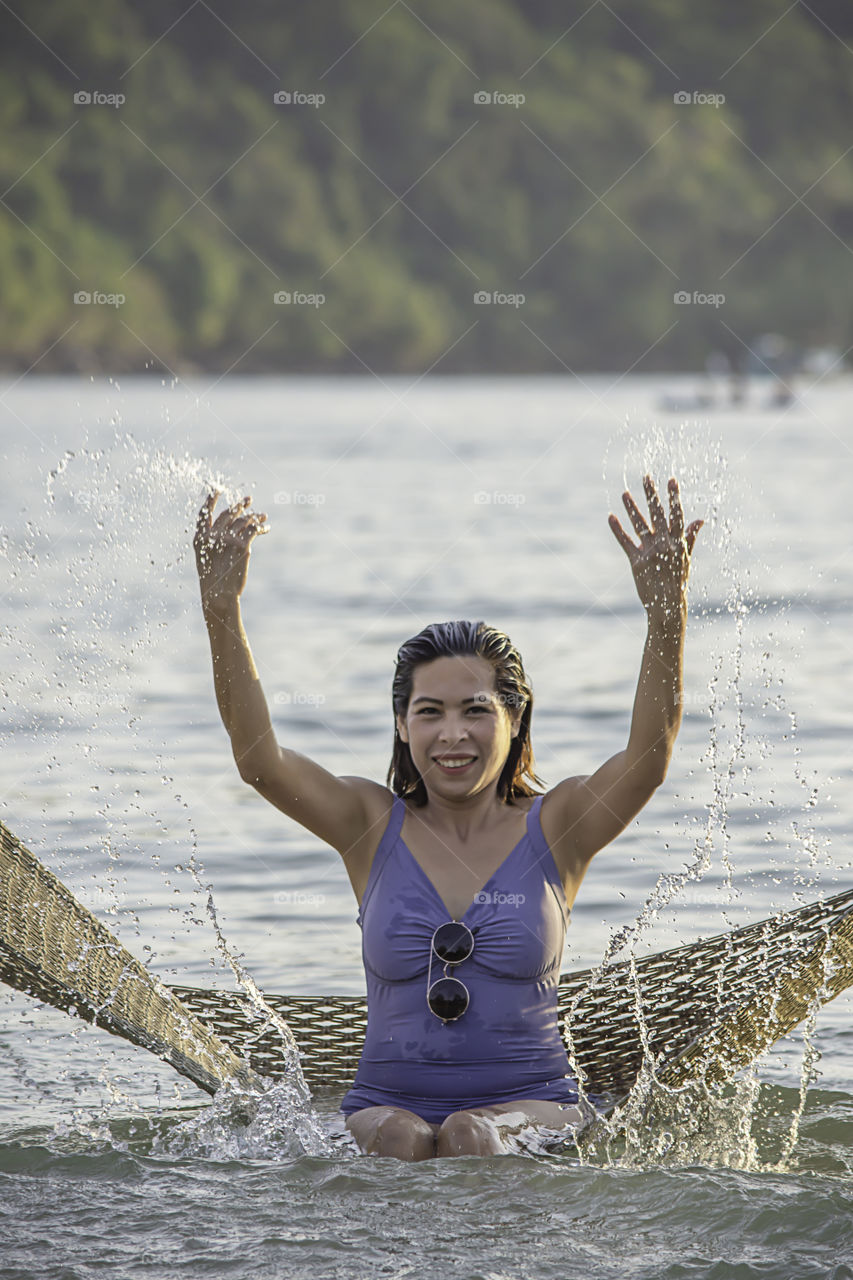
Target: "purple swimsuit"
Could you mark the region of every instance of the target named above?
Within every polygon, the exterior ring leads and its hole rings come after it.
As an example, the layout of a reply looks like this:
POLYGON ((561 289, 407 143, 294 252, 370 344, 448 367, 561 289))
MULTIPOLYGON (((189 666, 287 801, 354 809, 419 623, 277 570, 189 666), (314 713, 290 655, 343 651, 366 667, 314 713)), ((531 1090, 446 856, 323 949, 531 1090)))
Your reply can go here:
MULTIPOLYGON (((406 806, 402 798, 395 797, 387 826, 375 855, 357 920, 363 933, 362 951, 367 983, 368 1024, 355 1082, 340 1104, 345 1116, 369 1106, 386 1105, 409 1109, 431 1123, 441 1123, 452 1111, 529 1098, 573 1104, 579 1098, 557 1022, 557 985, 570 913, 556 864, 543 835, 539 817, 541 794, 528 811, 527 831, 461 916, 475 938, 472 956, 447 971, 467 986, 471 1000, 461 1018, 445 1024, 429 1010, 425 996, 434 929, 451 918, 436 890, 400 836, 406 806)), ((431 981, 443 976, 443 965, 433 956, 431 981)))

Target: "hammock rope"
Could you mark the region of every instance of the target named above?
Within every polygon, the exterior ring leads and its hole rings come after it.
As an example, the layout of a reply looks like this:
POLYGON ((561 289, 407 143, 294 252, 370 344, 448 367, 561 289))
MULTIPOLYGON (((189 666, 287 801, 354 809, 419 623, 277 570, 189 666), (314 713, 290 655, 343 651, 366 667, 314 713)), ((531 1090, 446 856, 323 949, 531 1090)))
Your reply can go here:
POLYGON ((254 1077, 237 1055, 175 998, 170 988, 154 977, 1 822, 0 827, 0 980, 56 1008, 66 1011, 150 1050, 211 1095, 226 1080, 247 1084, 254 1077))
MULTIPOLYGON (((652 955, 561 975, 558 987, 558 1021, 573 1064, 587 1092, 602 1098, 607 1109, 627 1097, 645 1060, 642 1018, 656 1079, 673 1087, 700 1077, 710 1081, 727 1079, 802 1021, 812 1008, 834 998, 853 983, 853 889, 725 934, 652 955)), ((0 822, 0 980, 51 1005, 82 1017, 155 1053, 210 1094, 228 1079, 244 1083, 287 1074, 287 1051, 277 1026, 242 993, 164 985, 131 955, 0 822)), ((265 1002, 289 1024, 299 1049, 305 1081, 310 1089, 348 1089, 354 1077, 366 1029, 366 1001, 361 997, 264 995, 265 1002)))

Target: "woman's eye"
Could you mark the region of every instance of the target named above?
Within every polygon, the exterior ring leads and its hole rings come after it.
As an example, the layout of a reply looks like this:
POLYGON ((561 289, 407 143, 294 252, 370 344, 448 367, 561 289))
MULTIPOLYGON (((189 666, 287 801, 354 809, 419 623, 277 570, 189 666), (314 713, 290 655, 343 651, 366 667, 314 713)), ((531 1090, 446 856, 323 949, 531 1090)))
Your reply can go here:
MULTIPOLYGON (((475 711, 489 714, 489 709, 484 706, 473 706, 468 708, 469 711, 475 711)), ((433 707, 427 707, 419 710, 416 714, 419 715, 425 714, 431 712, 437 712, 437 708, 433 707)))

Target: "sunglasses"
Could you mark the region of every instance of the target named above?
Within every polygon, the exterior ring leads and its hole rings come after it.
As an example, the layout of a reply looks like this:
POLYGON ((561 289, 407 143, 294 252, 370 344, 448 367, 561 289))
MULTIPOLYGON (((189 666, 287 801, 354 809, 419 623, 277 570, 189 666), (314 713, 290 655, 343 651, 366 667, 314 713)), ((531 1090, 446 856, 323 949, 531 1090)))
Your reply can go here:
POLYGON ((474 937, 466 925, 456 921, 449 921, 437 928, 432 937, 428 975, 427 994, 427 1004, 433 1014, 445 1022, 456 1020, 466 1012, 469 1002, 469 993, 465 984, 458 979, 447 974, 447 969, 462 962, 471 956, 474 946, 474 937), (444 976, 431 983, 431 971, 433 955, 445 966, 444 976))

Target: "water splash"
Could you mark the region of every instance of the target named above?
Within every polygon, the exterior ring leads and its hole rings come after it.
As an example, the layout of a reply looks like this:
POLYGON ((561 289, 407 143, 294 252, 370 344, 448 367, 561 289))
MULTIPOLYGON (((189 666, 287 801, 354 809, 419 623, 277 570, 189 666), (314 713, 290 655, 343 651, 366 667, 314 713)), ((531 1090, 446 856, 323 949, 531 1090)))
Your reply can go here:
POLYGON ((607 1167, 642 1169, 702 1164, 708 1166, 755 1170, 762 1168, 752 1131, 755 1104, 760 1086, 755 1071, 748 1072, 743 1079, 720 1086, 709 1086, 700 1080, 675 1089, 660 1085, 648 1068, 643 1068, 629 1098, 610 1119, 601 1121, 583 1142, 583 1162, 607 1167))
MULTIPOLYGON (((701 879, 710 868, 715 847, 713 836, 718 829, 723 831, 721 861, 726 871, 726 883, 733 892, 736 887, 733 864, 729 859, 728 808, 737 771, 731 758, 725 759, 725 745, 719 731, 718 714, 726 704, 725 670, 721 654, 719 665, 714 668, 713 688, 708 688, 713 731, 718 735, 714 742, 712 762, 715 787, 716 818, 721 818, 723 826, 718 828, 710 813, 705 835, 697 849, 693 865, 687 872, 661 876, 646 905, 648 910, 634 928, 615 937, 607 954, 612 958, 624 947, 638 940, 641 932, 664 906, 676 899, 690 879, 701 879)), ((94 522, 94 527, 108 534, 105 543, 108 549, 137 546, 136 534, 131 538, 119 518, 131 510, 123 481, 105 478, 115 460, 108 452, 83 450, 64 456, 47 484, 49 501, 53 507, 67 505, 70 494, 76 514, 83 513, 94 522), (86 487, 74 489, 80 479, 74 467, 88 468, 97 477, 87 492, 86 487)), ((190 460, 185 472, 169 455, 138 449, 135 444, 118 438, 117 450, 127 449, 128 457, 135 456, 143 464, 133 474, 139 493, 150 500, 160 482, 165 481, 164 494, 181 500, 213 483, 224 485, 207 477, 201 464, 190 460)), ((102 682, 98 678, 82 681, 77 688, 72 683, 68 695, 69 720, 82 709, 96 718, 109 707, 109 692, 126 672, 121 668, 108 673, 108 678, 102 682)), ((142 601, 142 614, 129 618, 131 647, 127 651, 142 656, 152 637, 152 628, 159 626, 165 617, 149 601, 142 601)), ((159 496, 142 515, 134 511, 131 520, 141 532, 150 532, 152 540, 166 532, 166 541, 174 522, 175 511, 163 511, 159 496), (158 512, 164 519, 159 528, 157 522, 158 512)), ((74 564, 73 583, 69 585, 69 608, 82 610, 80 616, 85 616, 87 605, 94 603, 94 597, 86 597, 86 573, 107 561, 97 561, 97 551, 94 560, 82 557, 74 564)), ((30 541, 22 544, 22 554, 29 555, 31 564, 44 564, 48 557, 38 528, 31 525, 28 530, 30 541)), ((97 811, 111 833, 120 819, 120 797, 104 796, 97 811)), ((741 688, 742 667, 737 665, 734 678, 737 718, 735 741, 744 742, 742 731, 744 724, 741 688)), ((744 620, 747 612, 745 593, 733 598, 745 605, 735 616, 738 639, 737 653, 742 657, 744 620)), ((716 498, 711 507, 710 523, 731 535, 730 527, 720 519, 719 526, 714 525, 723 504, 716 498)), ((74 644, 79 643, 72 623, 66 617, 57 626, 64 636, 72 635, 74 644)), ((655 445, 645 445, 646 469, 655 470, 655 445)), ((114 875, 108 892, 118 910, 119 906, 118 879, 114 875)), ((92 668, 85 666, 89 656, 84 652, 84 637, 80 637, 81 672, 92 674, 92 668)), ((176 569, 187 554, 186 550, 170 561, 163 558, 159 565, 176 569)), ((152 818, 165 839, 165 826, 155 813, 152 818)), ((662 1136, 654 1141, 667 1145, 667 1130, 662 1130, 662 1136)), ((685 471, 674 466, 676 472, 686 484, 685 471)), ((229 493, 235 497, 243 490, 230 489, 229 493)), ((703 470, 697 466, 697 484, 703 470)), ((118 850, 120 841, 116 841, 112 847, 118 850)), ((121 705, 122 713, 127 712, 127 705, 121 705)), ((127 913, 127 906, 121 905, 121 911, 127 913)), ((209 898, 209 916, 213 901, 209 898)), ((214 928, 219 932, 213 913, 214 928)), ((188 547, 189 541, 186 537, 183 546, 188 547)), ((114 588, 119 579, 113 577, 114 588)))
POLYGON ((601 1116, 580 1138, 578 1148, 581 1163, 600 1167, 641 1169, 682 1167, 692 1165, 778 1173, 791 1172, 799 1167, 797 1144, 810 1089, 817 1079, 818 1050, 811 1041, 823 993, 817 992, 812 1000, 806 1022, 800 1033, 803 1045, 798 1088, 781 1090, 763 1083, 760 1078, 760 1058, 734 1078, 721 1082, 698 1078, 677 1087, 665 1085, 655 1074, 652 1057, 647 1059, 627 1100, 608 1116, 601 1116), (771 1108, 766 1099, 773 1094, 777 1104, 771 1108))
MULTIPOLYGON (((260 1126, 258 1131, 266 1140, 269 1125, 286 1124, 291 1134, 297 1137, 305 1151, 311 1154, 330 1154, 329 1143, 311 1103, 311 1096, 305 1081, 295 1039, 287 1022, 265 999, 262 992, 227 940, 218 920, 211 885, 203 882, 203 867, 197 856, 197 835, 192 829, 193 849, 189 862, 189 869, 198 889, 206 895, 207 912, 214 931, 217 947, 231 968, 239 985, 249 998, 253 1009, 262 1018, 257 1033, 262 1034, 270 1027, 274 1027, 280 1041, 286 1078, 257 1100, 259 1110, 250 1124, 260 1126)), ((223 1096, 225 1106, 231 1094, 223 1096)), ((215 1101, 219 1100, 220 1089, 215 1096, 215 1101)))
POLYGON ((304 1155, 329 1157, 337 1150, 322 1127, 315 1113, 305 1106, 302 1091, 294 1081, 284 1080, 269 1085, 263 1092, 243 1090, 229 1083, 218 1090, 211 1103, 189 1118, 171 1125, 153 1144, 152 1153, 174 1157, 188 1156, 223 1161, 238 1159, 279 1159, 304 1155))
MULTIPOLYGON (((635 472, 652 475, 660 491, 669 475, 678 476, 686 523, 695 516, 694 505, 706 521, 696 546, 710 547, 712 572, 703 575, 709 584, 715 576, 722 586, 720 603, 711 604, 711 586, 699 585, 700 612, 728 612, 734 624, 733 644, 714 656, 706 708, 711 720, 704 760, 709 766, 713 791, 702 830, 695 836, 693 857, 682 872, 661 874, 634 922, 615 932, 585 991, 579 992, 567 1019, 567 1027, 577 1002, 603 979, 621 951, 630 947, 629 968, 636 1020, 645 1061, 630 1096, 610 1120, 601 1120, 583 1146, 584 1158, 629 1164, 710 1162, 751 1169, 764 1167, 751 1132, 760 1087, 755 1063, 748 1073, 722 1087, 698 1081, 674 1090, 658 1081, 635 961, 635 945, 664 908, 676 904, 687 883, 706 877, 718 857, 721 870, 719 893, 730 901, 741 892, 731 851, 729 813, 740 781, 750 777, 745 687, 746 623, 756 605, 746 585, 748 574, 737 539, 735 521, 726 511, 743 509, 734 494, 721 443, 710 440, 706 424, 682 423, 674 433, 646 423, 637 431, 628 420, 615 441, 624 450, 621 467, 622 489, 637 488, 635 472)), ((815 1053, 809 1037, 821 1001, 815 996, 804 1035, 798 1098, 775 1168, 786 1169, 796 1145, 799 1124, 814 1075, 815 1053)), ((819 857, 812 825, 791 823, 799 847, 807 853, 812 873, 819 857)), ((794 750, 794 778, 808 794, 803 806, 805 815, 816 806, 817 792, 804 778, 798 743, 794 750)), ((793 878, 794 898, 800 900, 807 878, 795 865, 793 878)), ((765 690, 770 687, 768 645, 760 636, 765 690)), ((757 966, 755 976, 756 992, 774 976, 757 966)), ((724 1006, 723 966, 718 974, 717 1005, 724 1006)), ((568 1053, 574 1074, 583 1079, 572 1043, 568 1053)), ((796 717, 790 712, 791 738, 796 732, 796 717)), ((784 697, 777 691, 776 705, 785 710, 784 697)), ((610 463, 605 456, 604 473, 606 482, 610 463)))
MULTIPOLYGON (((244 494, 202 460, 139 444, 116 417, 108 447, 67 449, 46 476, 43 519, 31 519, 19 535, 4 535, 2 553, 10 563, 20 600, 44 597, 47 582, 51 608, 31 624, 33 638, 50 636, 56 649, 53 658, 36 659, 37 643, 22 663, 23 628, 3 629, 0 646, 10 651, 8 699, 21 728, 28 727, 41 754, 46 740, 56 745, 48 773, 61 773, 63 757, 82 755, 94 780, 83 802, 79 840, 72 854, 71 880, 83 857, 92 869, 96 912, 115 916, 117 925, 130 923, 138 939, 144 936, 138 901, 127 903, 121 873, 138 860, 155 865, 170 892, 177 891, 157 849, 172 840, 162 812, 162 794, 150 800, 150 759, 159 757, 164 785, 172 786, 165 759, 146 739, 138 704, 151 654, 163 641, 162 633, 187 611, 180 597, 186 578, 195 586, 195 565, 184 575, 198 508, 205 493, 216 487, 229 502, 244 494), (127 759, 104 761, 100 752, 100 738, 128 743, 127 759), (113 732, 101 735, 100 726, 119 720, 113 732), (29 591, 34 573, 40 576, 39 591, 29 591), (128 776, 140 781, 129 789, 128 776)), ((236 1144, 284 1130, 300 1150, 324 1154, 329 1148, 302 1075, 297 1048, 287 1024, 273 1011, 226 939, 218 921, 210 884, 203 884, 195 831, 190 823, 193 850, 187 866, 195 886, 205 897, 217 947, 258 1012, 278 1031, 288 1075, 268 1094, 238 1102, 220 1089, 211 1113, 197 1122, 198 1133, 209 1135, 240 1111, 250 1132, 233 1138, 236 1144)), ((85 1047, 101 1058, 100 1084, 109 1096, 100 1113, 132 1110, 135 1104, 107 1064, 107 1054, 94 1040, 85 1047)), ((184 914, 186 929, 201 926, 193 902, 184 914)), ((62 811, 74 822, 75 800, 69 792, 62 799, 62 811)), ((157 958, 148 942, 141 948, 146 965, 157 958)), ((71 1129, 82 1132, 83 1117, 73 1114, 71 1129)), ((47 779, 48 795, 55 791, 54 778, 47 779)), ((38 781, 29 776, 30 795, 38 781)), ((63 1119, 55 1135, 63 1137, 63 1119)))

